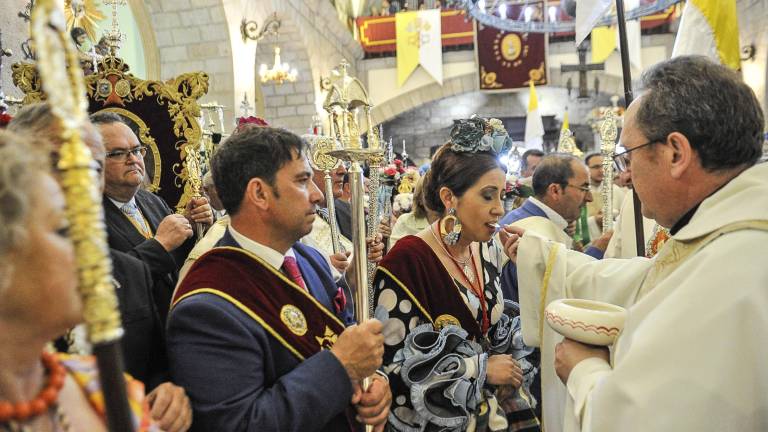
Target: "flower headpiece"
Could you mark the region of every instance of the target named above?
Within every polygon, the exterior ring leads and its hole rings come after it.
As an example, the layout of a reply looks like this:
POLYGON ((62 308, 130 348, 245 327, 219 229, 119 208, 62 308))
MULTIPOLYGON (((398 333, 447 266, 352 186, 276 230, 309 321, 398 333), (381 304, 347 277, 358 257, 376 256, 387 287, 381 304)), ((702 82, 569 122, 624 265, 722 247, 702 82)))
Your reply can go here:
POLYGON ((251 116, 247 117, 242 117, 238 118, 237 127, 233 133, 238 133, 242 131, 251 127, 270 127, 267 121, 259 117, 251 116))
POLYGON ((469 152, 490 151, 498 155, 507 153, 514 143, 507 133, 500 119, 486 119, 474 116, 468 119, 454 120, 454 125, 450 133, 451 139, 451 149, 456 152, 469 152))

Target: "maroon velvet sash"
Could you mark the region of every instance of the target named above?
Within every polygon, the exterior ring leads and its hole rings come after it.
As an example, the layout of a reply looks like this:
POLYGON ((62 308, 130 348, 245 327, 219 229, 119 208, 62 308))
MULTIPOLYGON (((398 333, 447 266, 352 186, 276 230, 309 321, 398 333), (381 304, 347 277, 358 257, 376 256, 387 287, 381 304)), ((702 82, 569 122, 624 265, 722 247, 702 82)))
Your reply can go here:
POLYGON ((343 323, 307 292, 258 257, 243 249, 232 247, 217 247, 202 255, 195 263, 174 294, 171 308, 185 298, 202 293, 209 293, 223 298, 251 317, 300 360, 304 359, 332 346, 345 328, 343 323))
POLYGON ((377 272, 381 272, 392 278, 437 329, 449 323, 458 325, 468 332, 471 338, 477 340, 482 340, 484 336, 479 324, 466 305, 455 282, 428 244, 418 237, 414 236, 406 236, 399 240, 394 247, 383 259, 379 264, 377 272))

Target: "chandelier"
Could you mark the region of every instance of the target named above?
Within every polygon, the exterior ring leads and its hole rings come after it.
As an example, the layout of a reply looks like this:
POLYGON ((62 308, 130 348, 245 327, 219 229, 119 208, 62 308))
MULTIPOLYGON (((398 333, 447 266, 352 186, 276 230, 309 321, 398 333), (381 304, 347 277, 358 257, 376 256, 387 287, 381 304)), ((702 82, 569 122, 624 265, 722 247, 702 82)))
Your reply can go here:
POLYGON ((282 85, 284 81, 295 82, 298 76, 296 68, 291 69, 287 62, 283 63, 280 56, 280 47, 275 46, 274 62, 271 68, 266 65, 268 64, 260 64, 259 75, 262 83, 274 82, 279 85, 282 85))
POLYGON ((296 68, 290 68, 289 64, 281 62, 280 49, 277 44, 277 39, 279 30, 281 23, 276 14, 272 14, 262 25, 261 27, 254 21, 243 18, 241 24, 240 29, 243 42, 247 42, 247 40, 259 41, 268 35, 275 36, 274 60, 273 64, 270 68, 267 64, 261 63, 259 70, 259 76, 262 83, 274 82, 279 85, 286 81, 291 82, 295 82, 299 76, 296 68))

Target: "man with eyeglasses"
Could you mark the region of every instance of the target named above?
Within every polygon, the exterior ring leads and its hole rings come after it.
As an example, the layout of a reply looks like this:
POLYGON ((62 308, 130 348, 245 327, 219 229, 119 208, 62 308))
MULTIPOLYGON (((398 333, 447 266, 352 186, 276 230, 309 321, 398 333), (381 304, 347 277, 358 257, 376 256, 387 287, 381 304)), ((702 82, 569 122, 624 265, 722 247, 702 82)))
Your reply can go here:
MULTIPOLYGON (((502 226, 511 225, 531 230, 550 240, 561 244, 570 249, 573 245, 573 239, 565 232, 568 225, 580 217, 582 206, 592 201, 593 198, 589 187, 589 175, 587 167, 580 159, 569 154, 555 153, 543 157, 533 174, 532 182, 534 195, 526 200, 521 206, 507 214, 500 222, 502 226)), ((502 289, 505 298, 518 302, 518 276, 515 264, 510 262, 504 266, 502 274, 502 289)), ((610 234, 599 238, 583 252, 598 259, 602 258, 605 249, 610 238, 610 234)), ((532 393, 537 400, 541 402, 541 390, 539 374, 537 374, 531 387, 532 393)), ((541 403, 536 407, 537 415, 541 415, 541 403)))
POLYGON ((106 112, 93 115, 90 120, 100 129, 106 150, 104 171, 105 183, 103 203, 110 247, 139 258, 149 266, 154 278, 154 295, 162 321, 165 322, 173 290, 175 286, 179 268, 194 244, 192 224, 199 223, 210 225, 213 221, 213 213, 205 197, 190 200, 184 214, 177 214, 159 197, 142 189, 145 177, 144 156, 147 152, 129 126, 116 114, 106 112))
POLYGON ((764 141, 764 117, 756 96, 738 74, 702 56, 682 56, 658 64, 643 74, 644 93, 627 108, 620 140, 626 150, 615 158, 621 168, 629 169, 645 215, 670 230, 671 236, 655 257, 596 261, 558 248, 525 231, 517 230, 522 239, 508 243, 508 252, 518 265, 524 341, 542 348, 542 366, 550 376, 544 383, 557 391, 558 377, 566 386, 561 395, 570 404, 563 417, 545 417, 546 430, 617 431, 768 431, 768 377, 763 368, 768 354, 768 270, 765 253, 768 242, 768 164, 759 162, 764 141), (626 320, 611 349, 585 345, 540 327, 540 304, 565 297, 601 300, 628 308, 626 320))
MULTIPOLYGON (((591 153, 584 158, 585 164, 589 167, 590 181, 590 189, 593 199, 591 202, 587 203, 587 211, 589 231, 590 238, 598 238, 602 233, 603 208, 604 204, 602 193, 602 184, 604 180, 603 163, 603 157, 601 153, 591 153)), ((615 184, 612 184, 612 208, 614 213, 613 217, 617 216, 624 199, 625 191, 615 184)))
MULTIPOLYGON (((624 195, 614 227, 614 234, 611 238, 605 251, 604 258, 632 258, 637 256, 634 219, 634 204, 633 200, 631 172, 625 168, 623 159, 626 155, 624 147, 619 145, 616 149, 616 156, 613 162, 615 171, 627 186, 627 191, 624 195)), ((646 242, 646 257, 653 257, 668 238, 668 231, 649 218, 642 216, 644 233, 644 238, 646 242)))

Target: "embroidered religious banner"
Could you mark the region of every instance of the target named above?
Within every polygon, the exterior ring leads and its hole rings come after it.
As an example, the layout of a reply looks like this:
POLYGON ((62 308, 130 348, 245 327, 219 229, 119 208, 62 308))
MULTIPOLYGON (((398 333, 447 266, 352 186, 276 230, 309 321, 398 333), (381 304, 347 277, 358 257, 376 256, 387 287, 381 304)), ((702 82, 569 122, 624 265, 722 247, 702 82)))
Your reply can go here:
POLYGON ((439 9, 430 9, 411 12, 404 12, 396 14, 397 73, 398 81, 398 86, 402 86, 415 69, 420 65, 441 85, 443 81, 441 35, 441 18, 439 9))
MULTIPOLYGON (((491 27, 476 23, 476 52, 478 71, 479 87, 481 91, 500 92, 513 90, 528 87, 531 79, 535 85, 543 85, 548 83, 546 59, 547 43, 547 36, 543 33, 527 33, 507 32, 491 27)), ((509 6, 512 16, 516 16, 525 10, 520 6, 509 6)), ((540 12, 543 7, 543 2, 527 4, 540 12)), ((536 19, 537 13, 531 18, 536 19)))
MULTIPOLYGON (((396 39, 395 16, 358 17, 356 21, 360 37, 360 43, 366 53, 396 53, 396 39)), ((474 39, 473 20, 468 20, 465 11, 454 9, 444 9, 440 11, 441 21, 441 47, 472 46, 474 39)))

